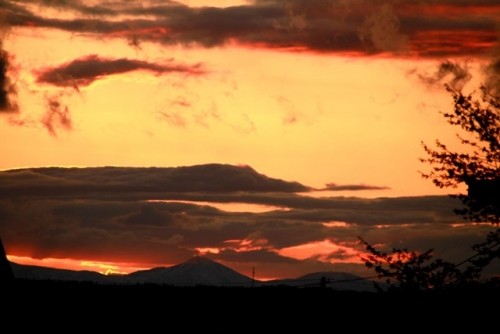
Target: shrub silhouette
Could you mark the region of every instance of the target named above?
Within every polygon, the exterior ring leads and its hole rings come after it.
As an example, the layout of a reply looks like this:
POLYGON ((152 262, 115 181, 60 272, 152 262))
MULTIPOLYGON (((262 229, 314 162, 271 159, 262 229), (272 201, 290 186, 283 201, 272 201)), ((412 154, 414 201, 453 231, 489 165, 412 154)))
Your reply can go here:
MULTIPOLYGON (((370 254, 361 257, 367 267, 373 269, 379 277, 383 279, 389 290, 393 290, 398 289, 406 291, 417 291, 443 289, 454 287, 461 287, 469 284, 475 281, 476 277, 476 271, 460 271, 455 264, 439 259, 433 260, 432 249, 419 253, 405 249, 393 249, 391 253, 382 252, 378 250, 361 238, 360 239, 370 254)), ((381 290, 380 286, 377 287, 381 290)))

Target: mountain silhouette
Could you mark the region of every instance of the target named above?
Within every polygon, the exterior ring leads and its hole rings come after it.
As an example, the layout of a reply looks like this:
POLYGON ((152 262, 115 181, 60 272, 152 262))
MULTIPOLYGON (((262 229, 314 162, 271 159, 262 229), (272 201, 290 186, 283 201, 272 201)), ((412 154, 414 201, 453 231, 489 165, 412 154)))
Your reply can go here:
POLYGON ((132 273, 127 276, 127 281, 137 283, 151 283, 181 286, 208 285, 225 285, 238 286, 251 284, 252 279, 235 271, 234 270, 219 263, 204 257, 197 256, 185 262, 171 267, 161 267, 132 273))
POLYGON ((18 278, 33 280, 48 280, 71 281, 103 283, 109 281, 108 277, 99 273, 91 271, 78 271, 45 267, 38 266, 24 265, 13 263, 11 263, 12 269, 15 277, 18 278))
POLYGON ((335 290, 356 291, 375 291, 373 282, 352 274, 340 272, 317 272, 304 275, 297 278, 275 280, 263 282, 258 280, 252 283, 252 279, 226 266, 205 257, 195 256, 187 261, 170 267, 160 267, 138 271, 125 275, 115 275, 107 276, 93 271, 78 271, 23 265, 11 263, 12 270, 16 278, 35 280, 44 280, 67 281, 89 282, 109 284, 153 284, 175 286, 269 286, 316 287, 324 286, 335 290))

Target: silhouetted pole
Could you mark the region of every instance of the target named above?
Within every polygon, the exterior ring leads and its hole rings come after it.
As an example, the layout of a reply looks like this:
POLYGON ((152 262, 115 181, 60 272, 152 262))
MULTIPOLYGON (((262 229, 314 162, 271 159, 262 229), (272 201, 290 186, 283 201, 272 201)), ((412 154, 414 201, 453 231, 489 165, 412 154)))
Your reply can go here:
POLYGON ((2 242, 0 238, 0 283, 10 283, 14 281, 14 276, 9 262, 6 256, 6 253, 2 242))
POLYGON ((252 267, 252 287, 254 287, 255 283, 255 267, 252 267))
POLYGON ((326 288, 326 286, 329 281, 325 276, 322 276, 320 279, 320 287, 322 288, 326 288))

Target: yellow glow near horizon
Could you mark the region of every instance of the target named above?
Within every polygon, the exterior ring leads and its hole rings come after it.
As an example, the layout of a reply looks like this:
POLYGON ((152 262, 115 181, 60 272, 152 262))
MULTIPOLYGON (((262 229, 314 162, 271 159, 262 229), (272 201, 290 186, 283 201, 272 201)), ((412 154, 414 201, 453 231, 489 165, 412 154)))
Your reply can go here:
POLYGON ((181 203, 192 204, 206 206, 210 206, 226 212, 238 212, 261 213, 268 212, 278 210, 283 211, 287 211, 291 209, 287 208, 269 205, 232 202, 225 203, 223 202, 194 201, 180 200, 148 200, 148 202, 181 203))
POLYGON ((66 258, 67 259, 49 258, 37 259, 25 256, 7 255, 9 261, 20 264, 54 268, 81 271, 86 270, 98 272, 104 275, 117 274, 127 274, 135 271, 148 269, 152 267, 156 267, 161 265, 155 264, 137 263, 115 262, 108 262, 85 260, 66 258))

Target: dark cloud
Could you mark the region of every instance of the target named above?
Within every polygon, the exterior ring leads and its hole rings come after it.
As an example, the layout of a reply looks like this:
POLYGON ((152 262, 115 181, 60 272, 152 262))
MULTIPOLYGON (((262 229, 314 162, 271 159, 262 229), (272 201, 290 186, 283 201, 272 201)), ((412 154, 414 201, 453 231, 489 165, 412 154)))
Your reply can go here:
MULTIPOLYGON (((0 173, 2 198, 14 200, 25 198, 97 199, 108 201, 113 198, 130 201, 141 201, 154 199, 203 201, 207 202, 246 203, 280 206, 290 209, 286 210, 271 211, 258 217, 265 220, 276 241, 283 236, 276 222, 287 221, 297 229, 308 228, 306 224, 339 221, 360 225, 388 225, 434 223, 448 224, 460 220, 453 214, 453 209, 459 206, 459 201, 442 196, 367 199, 334 197, 335 198, 315 198, 287 193, 303 186, 265 177, 246 167, 238 167, 223 165, 204 165, 191 167, 171 168, 97 168, 74 169, 52 168, 7 171, 0 173), (244 179, 253 179, 250 189, 248 182, 237 182, 245 175, 244 179)), ((123 221, 138 223, 141 219, 156 223, 171 221, 172 216, 188 211, 193 215, 204 217, 225 217, 231 220, 236 227, 242 219, 239 213, 226 213, 210 207, 201 207, 194 204, 157 202, 147 206, 168 206, 168 215, 158 216, 155 210, 138 208, 133 215, 124 217, 123 221)), ((93 212, 86 209, 79 210, 75 207, 70 207, 67 212, 93 212)), ((257 215, 245 214, 243 221, 258 219, 257 215)), ((284 240, 300 238, 301 234, 296 232, 297 236, 287 236, 284 240)), ((241 237, 246 237, 246 230, 241 237)))
POLYGON ((9 76, 9 56, 7 52, 3 50, 1 40, 0 42, 0 112, 14 112, 18 111, 18 106, 16 100, 16 88, 9 76))
MULTIPOLYGON (((197 252, 196 248, 208 248, 219 249, 218 254, 210 254, 212 258, 233 264, 236 268, 247 270, 249 265, 257 266, 260 276, 276 276, 279 271, 297 276, 316 269, 339 270, 340 266, 322 262, 344 260, 349 255, 342 249, 335 249, 321 257, 313 257, 305 262, 278 254, 280 249, 329 239, 341 245, 348 245, 361 251, 362 247, 355 244, 356 236, 360 235, 371 242, 380 244, 389 249, 393 247, 406 247, 418 250, 435 248, 438 255, 454 260, 463 259, 471 250, 467 247, 482 238, 489 226, 480 227, 469 225, 454 228, 447 224, 434 224, 429 221, 417 224, 384 226, 354 224, 341 229, 325 227, 322 223, 301 220, 287 216, 277 217, 269 213, 252 214, 246 213, 229 213, 198 205, 177 203, 147 203, 138 201, 78 200, 53 200, 36 199, 32 200, 0 200, 0 233, 8 248, 15 254, 36 257, 69 258, 163 264, 182 262, 197 252)), ((391 214, 382 210, 383 214, 391 214)))
POLYGON ((315 198, 289 193, 303 187, 296 183, 269 178, 249 168, 224 165, 205 165, 190 167, 168 168, 49 168, 6 171, 0 173, 0 234, 10 252, 20 256, 66 258, 163 264, 180 263, 203 249, 214 250, 210 256, 246 273, 250 266, 256 266, 260 277, 297 276, 310 271, 337 270, 343 266, 350 271, 362 270, 362 265, 353 263, 337 264, 351 257, 349 249, 363 251, 362 246, 355 242, 358 235, 373 243, 381 244, 385 247, 406 247, 419 250, 436 247, 436 253, 452 260, 460 260, 468 254, 468 246, 481 239, 490 227, 462 222, 452 211, 460 202, 443 196, 368 199, 352 198, 315 198), (227 212, 205 204, 178 202, 148 201, 154 198, 200 200, 211 202, 232 202, 270 204, 277 206, 288 206, 288 210, 277 210, 258 213, 238 212, 227 212), (342 246, 322 254, 312 254, 309 259, 300 260, 285 256, 279 251, 285 248, 326 241, 342 246), (341 225, 325 224, 333 221, 346 223, 341 225), (461 223, 454 228, 451 223, 461 223))
MULTIPOLYGON (((287 192, 308 191, 309 188, 296 182, 289 182, 268 177, 247 166, 236 166, 217 164, 210 164, 187 167, 167 168, 126 168, 112 167, 90 168, 40 168, 12 170, 0 173, 2 196, 8 197, 23 196, 92 196, 98 193, 102 196, 112 196, 122 194, 130 194, 134 197, 147 195, 148 199, 152 199, 164 193, 181 192, 235 192, 239 191, 260 192, 287 192)), ((63 115, 54 116, 58 121, 67 122, 63 115)))
MULTIPOLYGON (((44 7, 48 7, 67 10, 72 10, 81 13, 89 15, 113 15, 115 11, 99 6, 88 6, 84 4, 84 1, 76 0, 24 0, 25 3, 32 3, 38 5, 39 10, 43 10, 44 7)), ((112 5, 112 3, 109 4, 112 5)))
POLYGON ((123 58, 116 59, 99 57, 98 55, 88 55, 54 67, 45 68, 35 72, 38 83, 46 83, 66 88, 71 88, 72 90, 61 91, 46 98, 46 111, 41 120, 42 125, 46 128, 51 135, 56 136, 58 129, 71 130, 72 126, 71 115, 70 111, 63 101, 65 96, 75 92, 80 94, 80 87, 89 85, 93 82, 112 75, 116 75, 139 70, 152 72, 158 75, 169 73, 177 73, 187 75, 201 75, 204 71, 199 64, 190 66, 179 64, 170 59, 160 63, 155 63, 139 60, 123 58))
POLYGON ((183 217, 165 209, 165 205, 160 209, 156 206, 148 206, 143 203, 87 201, 57 201, 37 200, 30 203, 1 201, 2 211, 6 211, 8 220, 1 222, 0 233, 13 242, 12 249, 20 255, 27 254, 35 258, 56 257, 92 258, 101 260, 122 261, 129 259, 133 262, 173 263, 191 256, 194 252, 182 246, 183 217), (24 210, 22 214, 14 213, 15 208, 24 210), (21 221, 31 219, 25 224, 21 221))
POLYGON ((489 64, 485 67, 483 71, 485 76, 485 79, 483 84, 488 93, 496 97, 500 97, 500 49, 496 51, 498 53, 493 56, 489 64))
MULTIPOLYGON (((331 198, 325 199, 318 203, 310 202, 307 207, 295 208, 294 210, 270 212, 267 216, 271 219, 281 220, 285 219, 289 221, 302 222, 328 222, 332 221, 341 222, 363 226, 379 226, 409 224, 449 224, 462 220, 454 214, 454 209, 461 207, 460 202, 443 196, 439 197, 429 196, 424 197, 390 198, 369 199, 349 198, 331 198)), ((292 204, 290 207, 294 208, 292 204)))
POLYGON ((145 206, 147 205, 141 207, 139 212, 135 212, 129 215, 123 219, 124 224, 145 225, 153 225, 157 226, 166 225, 170 224, 174 222, 174 216, 168 212, 161 212, 153 206, 145 206))
MULTIPOLYGON (((458 221, 452 210, 461 206, 459 201, 442 196, 367 199, 335 197, 331 198, 316 198, 293 193, 308 191, 308 187, 295 182, 291 182, 270 178, 257 172, 249 167, 241 167, 214 164, 189 167, 167 168, 122 168, 114 167, 92 168, 42 168, 11 170, 0 173, 0 198, 8 199, 31 198, 51 198, 117 200, 141 201, 157 199, 229 203, 247 203, 269 205, 293 210, 281 210, 269 212, 266 216, 269 226, 273 226, 273 221, 314 222, 342 221, 348 223, 365 225, 409 224, 432 223, 449 223, 458 221)), ((278 228, 275 233, 278 240, 280 232, 278 228)), ((299 232, 297 237, 290 236, 290 240, 301 236, 299 232)))
POLYGON ((377 186, 361 184, 343 185, 341 185, 333 183, 329 183, 327 184, 326 184, 324 189, 320 189, 322 190, 337 191, 353 191, 374 190, 385 190, 390 189, 390 188, 382 186, 377 186))
POLYGON ((446 0, 413 2, 390 0, 317 0, 311 1, 291 0, 277 1, 259 1, 246 5, 222 8, 202 7, 193 8, 172 1, 141 3, 122 1, 104 3, 94 6, 85 6, 81 2, 59 1, 24 6, 14 2, 7 2, 7 20, 11 25, 61 29, 75 33, 94 34, 103 37, 114 37, 125 38, 135 47, 144 41, 173 45, 195 45, 207 47, 220 46, 230 42, 236 42, 263 47, 301 49, 323 52, 345 52, 365 54, 387 52, 435 57, 465 55, 482 55, 497 43, 496 24, 500 5, 494 1, 464 1, 454 2, 446 0), (76 19, 66 19, 43 16, 43 11, 34 11, 46 5, 55 6, 65 10, 73 10, 82 14, 76 19))
POLYGON ((148 71, 159 74, 170 73, 181 73, 189 75, 198 75, 204 73, 200 65, 188 66, 174 63, 171 59, 164 64, 159 64, 138 60, 134 60, 125 58, 115 59, 103 58, 96 55, 89 55, 74 60, 56 67, 43 69, 37 72, 37 81, 41 83, 48 83, 59 86, 72 87, 86 86, 97 80, 107 76, 139 70, 148 71))
POLYGON ((443 85, 445 84, 451 87, 452 89, 460 91, 464 86, 468 82, 471 80, 472 76, 469 70, 467 62, 461 63, 446 60, 439 65, 435 73, 431 75, 420 74, 419 77, 424 83, 430 86, 435 85, 443 85))
POLYGON ((4 48, 4 39, 9 27, 4 21, 4 17, 0 17, 0 113, 5 112, 17 112, 19 108, 17 104, 17 89, 14 81, 12 77, 15 70, 11 65, 11 56, 4 48))
MULTIPOLYGON (((197 193, 179 193, 161 194, 163 199, 209 202, 230 203, 249 203, 275 206, 293 210, 279 210, 268 213, 268 217, 280 219, 286 218, 301 221, 323 222, 328 221, 341 221, 359 224, 390 224, 431 222, 436 223, 450 223, 458 220, 453 210, 461 205, 460 201, 446 196, 429 196, 368 199, 345 197, 318 198, 287 193, 252 193, 246 192, 230 193, 205 193, 199 192, 197 193)), ((138 198, 126 196, 130 199, 138 198)))
POLYGON ((397 52, 406 49, 408 41, 407 37, 401 33, 400 20, 394 6, 389 3, 385 3, 377 8, 364 20, 363 24, 360 28, 360 37, 361 41, 368 41, 376 51, 382 51, 397 52))
POLYGON ((217 254, 209 254, 209 257, 219 260, 231 262, 236 262, 243 263, 241 262, 252 263, 269 263, 292 264, 297 264, 301 261, 287 257, 282 256, 273 251, 267 250, 258 250, 238 252, 233 250, 225 250, 217 254))

